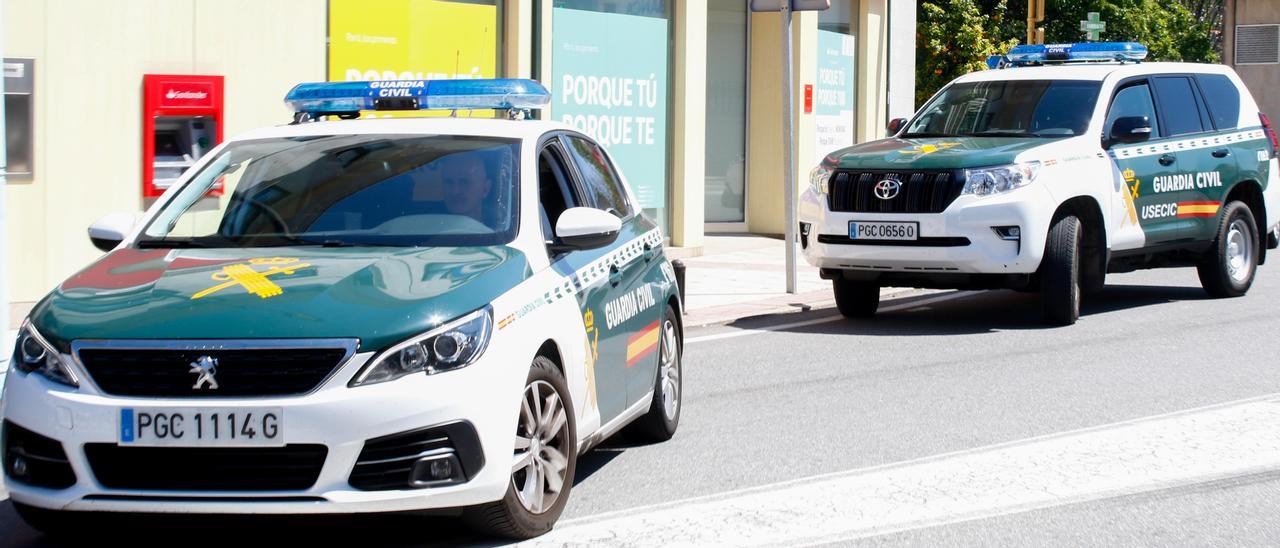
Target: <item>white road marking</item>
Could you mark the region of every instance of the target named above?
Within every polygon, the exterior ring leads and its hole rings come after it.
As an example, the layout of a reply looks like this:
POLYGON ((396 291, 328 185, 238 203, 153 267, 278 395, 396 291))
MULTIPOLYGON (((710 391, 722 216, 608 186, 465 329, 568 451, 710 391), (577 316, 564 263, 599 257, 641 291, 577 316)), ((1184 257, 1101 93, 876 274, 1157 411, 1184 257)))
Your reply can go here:
MULTIPOLYGON (((754 329, 745 329, 724 333, 687 338, 684 342, 688 344, 735 338, 763 332, 781 331, 842 320, 843 316, 836 315, 754 329)), ((971 291, 961 291, 959 292, 950 292, 940 295, 896 305, 880 308, 877 313, 893 312, 901 310, 921 308, 936 303, 960 298, 978 293, 971 291)))
POLYGON ((530 546, 724 546, 821 544, 1195 484, 1280 469, 1280 393, 1179 412, 868 468, 566 521, 550 533, 526 544, 530 546))

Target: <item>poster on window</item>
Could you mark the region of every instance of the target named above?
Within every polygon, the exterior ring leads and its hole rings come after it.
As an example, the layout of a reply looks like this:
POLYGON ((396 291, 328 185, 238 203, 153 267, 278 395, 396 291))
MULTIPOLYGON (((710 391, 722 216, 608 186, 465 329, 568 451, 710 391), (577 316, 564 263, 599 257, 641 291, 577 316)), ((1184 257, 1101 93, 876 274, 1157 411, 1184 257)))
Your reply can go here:
POLYGON ((498 17, 496 2, 463 2, 448 0, 329 0, 329 30, 328 81, 411 80, 424 79, 495 78, 497 73, 498 17))
POLYGON ((855 73, 855 37, 840 33, 818 30, 818 53, 817 76, 814 94, 816 164, 833 151, 853 145, 855 141, 854 112, 855 73))
POLYGON ((548 83, 553 95, 552 117, 578 129, 603 144, 627 179, 643 208, 665 208, 667 129, 668 23, 660 18, 559 8, 553 8, 552 81, 548 83))

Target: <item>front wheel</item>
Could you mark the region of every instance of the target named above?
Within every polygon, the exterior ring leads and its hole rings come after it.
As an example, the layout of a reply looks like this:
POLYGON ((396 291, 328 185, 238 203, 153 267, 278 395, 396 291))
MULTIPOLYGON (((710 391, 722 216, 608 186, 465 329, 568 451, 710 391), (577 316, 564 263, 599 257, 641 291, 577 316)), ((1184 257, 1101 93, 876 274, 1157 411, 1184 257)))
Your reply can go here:
POLYGON ((1050 230, 1041 272, 1043 309, 1045 321, 1055 325, 1073 325, 1079 317, 1081 296, 1080 271, 1081 226, 1078 218, 1073 215, 1064 215, 1055 220, 1050 230))
POLYGON ((874 316, 878 309, 880 294, 880 285, 870 282, 835 279, 833 283, 833 291, 837 307, 841 314, 847 318, 870 318, 874 316))
POLYGON ((507 491, 501 500, 467 510, 463 517, 472 527, 482 533, 515 539, 528 539, 550 531, 566 505, 573 483, 577 459, 576 427, 566 382, 554 363, 546 357, 539 356, 534 359, 521 400, 520 413, 516 428, 510 480, 507 491))
POLYGON ((1254 278, 1259 254, 1259 235, 1251 210, 1244 202, 1233 201, 1225 207, 1213 245, 1200 262, 1197 269, 1203 288, 1214 297, 1235 297, 1244 295, 1250 288, 1254 278))

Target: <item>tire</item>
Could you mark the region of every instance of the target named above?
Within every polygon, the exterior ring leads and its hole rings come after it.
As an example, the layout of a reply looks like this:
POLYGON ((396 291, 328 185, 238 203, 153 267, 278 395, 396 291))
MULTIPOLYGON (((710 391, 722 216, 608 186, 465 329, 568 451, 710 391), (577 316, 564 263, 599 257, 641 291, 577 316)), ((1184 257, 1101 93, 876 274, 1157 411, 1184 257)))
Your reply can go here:
POLYGON ((626 433, 647 442, 657 443, 667 441, 673 437, 678 427, 681 413, 682 379, 682 335, 676 312, 671 306, 667 305, 662 319, 659 343, 659 362, 655 378, 654 392, 649 411, 630 425, 626 433))
POLYGON ((855 281, 838 279, 833 281, 833 290, 837 307, 841 314, 847 318, 856 319, 873 318, 879 306, 880 289, 879 285, 871 282, 855 281))
POLYGON ((1050 229, 1044 258, 1041 266, 1042 292, 1041 296, 1045 321, 1050 324, 1064 326, 1074 324, 1079 317, 1082 290, 1080 280, 1081 225, 1079 219, 1073 215, 1063 215, 1056 219, 1050 229))
POLYGON ((529 539, 550 531, 565 507, 573 484, 577 460, 576 426, 566 381, 551 359, 539 355, 533 361, 522 396, 521 411, 517 420, 515 449, 513 455, 511 478, 503 498, 495 502, 470 508, 464 512, 463 519, 471 528, 483 534, 513 539, 529 539), (521 459, 521 444, 529 458, 521 459), (557 479, 560 483, 557 491, 554 486, 557 479))
POLYGON ((1202 258, 1197 267, 1200 280, 1205 291, 1217 298, 1237 297, 1246 294, 1253 282, 1260 254, 1260 238, 1251 209, 1243 202, 1233 201, 1225 207, 1212 247, 1202 258))

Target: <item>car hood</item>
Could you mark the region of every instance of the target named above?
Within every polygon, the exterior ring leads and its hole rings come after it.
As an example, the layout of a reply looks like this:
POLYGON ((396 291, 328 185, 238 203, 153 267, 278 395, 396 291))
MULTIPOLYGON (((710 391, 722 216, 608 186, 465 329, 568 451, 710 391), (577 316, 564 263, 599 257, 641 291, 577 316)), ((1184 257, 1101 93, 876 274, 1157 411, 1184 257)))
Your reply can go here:
POLYGON ((833 152, 828 157, 827 164, 833 163, 844 169, 959 169, 999 165, 1013 163, 1019 155, 1034 148, 1055 142, 1054 140, 1039 138, 958 137, 954 138, 892 138, 860 144, 833 152))
POLYGON ((439 248, 328 248, 300 247, 221 249, 120 249, 110 253, 59 286, 33 309, 30 318, 37 329, 65 350, 74 339, 222 339, 359 338, 362 351, 377 350, 479 308, 530 276, 525 255, 507 246, 439 248))

